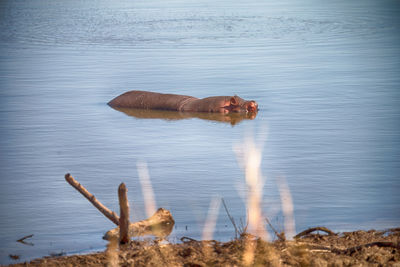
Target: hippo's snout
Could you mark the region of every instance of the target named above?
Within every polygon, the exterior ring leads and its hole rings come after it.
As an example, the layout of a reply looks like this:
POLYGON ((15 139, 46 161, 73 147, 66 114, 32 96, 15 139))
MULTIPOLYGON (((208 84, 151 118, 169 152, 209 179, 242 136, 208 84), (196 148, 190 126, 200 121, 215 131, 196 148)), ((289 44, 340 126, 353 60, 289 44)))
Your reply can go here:
POLYGON ((247 112, 253 112, 253 113, 258 111, 258 104, 254 101, 249 101, 247 104, 246 108, 247 112))

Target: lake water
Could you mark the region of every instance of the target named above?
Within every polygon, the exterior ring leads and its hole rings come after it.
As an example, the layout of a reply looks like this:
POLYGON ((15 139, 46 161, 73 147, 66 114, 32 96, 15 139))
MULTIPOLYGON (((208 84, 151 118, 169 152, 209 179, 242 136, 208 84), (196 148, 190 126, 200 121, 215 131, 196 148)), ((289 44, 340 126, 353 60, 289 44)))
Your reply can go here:
MULTIPOLYGON (((137 170, 138 160, 147 163, 158 207, 169 209, 177 222, 169 240, 177 243, 182 235, 199 239, 212 198, 223 198, 236 221, 245 220, 246 212, 242 196, 244 191, 244 175, 232 148, 248 136, 254 136, 263 149, 262 172, 265 178, 263 211, 277 229, 282 229, 283 221, 276 181, 284 176, 292 194, 297 232, 313 226, 325 226, 335 231, 398 227, 400 223, 400 3, 396 1, 273 1, 251 0, 246 2, 201 0, 107 1, 18 0, 0 2, 0 264, 10 263, 9 254, 18 255, 24 260, 56 253, 82 253, 104 249, 103 233, 115 226, 63 180, 68 171, 105 205, 118 212, 117 187, 122 181, 126 183, 134 221, 147 218, 137 170), (119 94, 133 89, 204 97, 218 95, 236 95, 259 102, 260 111, 254 120, 244 120, 235 125, 196 118, 176 120, 134 118, 111 108, 105 104, 119 94), (34 245, 17 244, 17 239, 30 234, 35 235, 26 241, 34 245)), ((233 227, 221 205, 214 238, 228 241, 234 237, 233 227)))

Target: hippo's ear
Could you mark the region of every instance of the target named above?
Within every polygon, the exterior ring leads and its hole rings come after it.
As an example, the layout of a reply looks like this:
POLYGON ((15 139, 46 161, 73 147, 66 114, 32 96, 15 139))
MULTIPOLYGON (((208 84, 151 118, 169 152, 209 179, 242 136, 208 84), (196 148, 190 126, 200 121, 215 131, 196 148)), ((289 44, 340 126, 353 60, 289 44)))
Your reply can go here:
POLYGON ((235 106, 239 105, 239 102, 236 95, 232 97, 231 96, 230 103, 230 104, 235 106))

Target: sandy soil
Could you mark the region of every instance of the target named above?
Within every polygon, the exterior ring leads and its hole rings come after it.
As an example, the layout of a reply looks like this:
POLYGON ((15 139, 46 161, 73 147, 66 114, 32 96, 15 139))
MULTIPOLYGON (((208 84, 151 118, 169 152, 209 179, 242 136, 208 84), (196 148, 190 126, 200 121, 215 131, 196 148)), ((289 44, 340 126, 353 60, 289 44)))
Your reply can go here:
POLYGON ((181 239, 182 243, 174 244, 152 241, 132 241, 127 244, 118 246, 117 242, 110 242, 106 251, 94 254, 53 257, 47 257, 11 266, 187 266, 247 266, 246 261, 251 262, 250 266, 396 266, 400 267, 400 228, 383 231, 359 231, 336 234, 322 231, 313 231, 298 237, 293 241, 284 241, 282 238, 272 242, 265 242, 248 235, 243 235, 238 239, 224 243, 213 240, 209 241, 198 241, 185 237, 181 239))

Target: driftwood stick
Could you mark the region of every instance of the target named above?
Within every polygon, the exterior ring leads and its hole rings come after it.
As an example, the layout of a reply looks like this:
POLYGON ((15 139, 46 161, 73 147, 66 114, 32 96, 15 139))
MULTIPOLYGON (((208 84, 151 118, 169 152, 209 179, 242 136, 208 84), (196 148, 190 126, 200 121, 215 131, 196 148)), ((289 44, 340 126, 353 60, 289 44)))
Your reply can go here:
POLYGON ((121 244, 124 244, 129 242, 129 205, 127 195, 127 189, 124 183, 121 183, 118 189, 119 202, 120 208, 120 212, 119 227, 120 231, 119 240, 121 244))
POLYGON ((110 210, 99 201, 90 192, 86 190, 86 188, 79 183, 68 173, 65 176, 66 181, 78 191, 86 198, 102 213, 109 219, 114 223, 119 226, 119 219, 118 215, 114 212, 110 210))
POLYGON ((295 236, 294 235, 294 239, 297 239, 303 236, 307 235, 312 232, 317 231, 321 231, 325 232, 329 235, 337 235, 334 232, 325 227, 312 227, 314 228, 310 228, 304 231, 303 231, 295 236))

